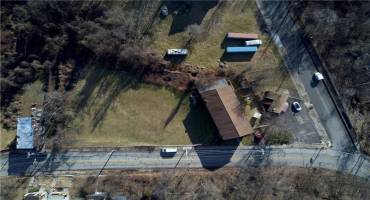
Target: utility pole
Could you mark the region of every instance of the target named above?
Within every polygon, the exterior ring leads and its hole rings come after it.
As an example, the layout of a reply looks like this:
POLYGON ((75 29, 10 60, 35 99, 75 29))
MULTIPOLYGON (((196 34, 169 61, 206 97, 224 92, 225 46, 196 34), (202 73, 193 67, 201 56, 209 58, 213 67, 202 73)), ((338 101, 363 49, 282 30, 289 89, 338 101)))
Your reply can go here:
POLYGON ((96 180, 96 184, 95 193, 98 193, 98 179, 104 169, 109 161, 113 154, 116 150, 112 150, 109 155, 107 160, 103 166, 102 168, 97 175, 96 180))

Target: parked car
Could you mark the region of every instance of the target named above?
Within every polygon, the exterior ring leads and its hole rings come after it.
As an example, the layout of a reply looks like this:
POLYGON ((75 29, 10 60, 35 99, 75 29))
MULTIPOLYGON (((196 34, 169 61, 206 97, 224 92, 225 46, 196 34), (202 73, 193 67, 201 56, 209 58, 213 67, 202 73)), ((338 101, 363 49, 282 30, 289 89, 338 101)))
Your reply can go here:
POLYGON ((297 102, 293 102, 292 105, 294 109, 294 110, 298 112, 302 110, 302 109, 301 105, 297 102))
POLYGON ((164 17, 166 17, 168 14, 168 9, 166 5, 163 5, 160 9, 160 15, 164 17))
POLYGON ((323 75, 319 72, 315 72, 313 77, 315 77, 313 78, 317 81, 320 81, 324 79, 323 75))

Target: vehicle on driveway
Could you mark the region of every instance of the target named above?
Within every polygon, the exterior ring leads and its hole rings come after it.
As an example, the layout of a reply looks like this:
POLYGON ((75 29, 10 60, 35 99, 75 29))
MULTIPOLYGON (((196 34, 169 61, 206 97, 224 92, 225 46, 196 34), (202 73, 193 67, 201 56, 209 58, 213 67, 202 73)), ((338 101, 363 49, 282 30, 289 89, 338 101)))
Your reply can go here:
POLYGON ((163 5, 160 9, 160 15, 164 17, 166 17, 168 14, 168 9, 166 5, 163 5))
POLYGON ((293 109, 297 112, 301 111, 302 109, 301 105, 297 102, 293 102, 292 105, 293 109))
POLYGON ((173 157, 175 156, 177 152, 177 148, 162 148, 160 151, 161 158, 162 157, 173 157))

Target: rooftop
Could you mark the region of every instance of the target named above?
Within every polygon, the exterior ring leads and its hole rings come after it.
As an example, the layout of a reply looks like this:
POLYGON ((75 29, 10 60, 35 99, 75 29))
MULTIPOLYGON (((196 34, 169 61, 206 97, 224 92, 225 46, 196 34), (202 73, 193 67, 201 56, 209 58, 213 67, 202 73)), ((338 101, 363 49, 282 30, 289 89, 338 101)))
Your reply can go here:
POLYGON ((223 140, 237 138, 253 133, 253 130, 249 122, 246 120, 239 101, 234 91, 233 87, 229 86, 224 78, 215 82, 211 85, 203 88, 199 90, 199 91, 214 122, 223 140))
POLYGON ((26 117, 22 118, 18 118, 17 121, 17 143, 16 148, 19 149, 30 149, 34 148, 34 133, 32 127, 32 118, 30 117, 26 117))

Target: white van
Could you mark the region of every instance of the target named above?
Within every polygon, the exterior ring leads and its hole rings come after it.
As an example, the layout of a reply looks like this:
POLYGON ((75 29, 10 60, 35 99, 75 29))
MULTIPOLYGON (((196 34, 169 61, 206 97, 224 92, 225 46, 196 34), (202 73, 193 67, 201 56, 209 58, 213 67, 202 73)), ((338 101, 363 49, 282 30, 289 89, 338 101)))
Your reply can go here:
POLYGON ((160 153, 161 156, 164 157, 171 157, 175 156, 175 155, 177 152, 177 148, 161 148, 160 153))
POLYGON ((177 153, 177 148, 163 148, 162 147, 161 152, 166 153, 177 153))
POLYGON ((246 46, 255 46, 263 44, 262 43, 262 41, 260 40, 248 40, 250 41, 245 41, 246 46))

